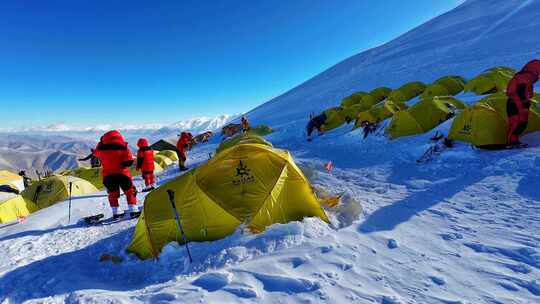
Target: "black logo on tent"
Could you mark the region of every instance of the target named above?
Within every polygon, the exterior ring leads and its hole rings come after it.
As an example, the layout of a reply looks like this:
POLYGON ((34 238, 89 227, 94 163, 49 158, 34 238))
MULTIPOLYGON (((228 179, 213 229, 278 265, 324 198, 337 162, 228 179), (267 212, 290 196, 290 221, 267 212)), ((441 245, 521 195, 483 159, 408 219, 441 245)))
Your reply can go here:
POLYGON ((236 168, 236 172, 235 179, 232 181, 234 186, 241 185, 255 182, 255 178, 251 173, 251 169, 240 160, 236 168))

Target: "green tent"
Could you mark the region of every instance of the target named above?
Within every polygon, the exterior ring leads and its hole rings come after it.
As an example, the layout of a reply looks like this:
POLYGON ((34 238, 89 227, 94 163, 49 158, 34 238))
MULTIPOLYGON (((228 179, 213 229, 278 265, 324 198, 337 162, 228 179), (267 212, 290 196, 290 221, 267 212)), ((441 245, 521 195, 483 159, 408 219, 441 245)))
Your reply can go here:
POLYGON ((388 98, 393 101, 399 103, 404 103, 422 94, 426 87, 425 83, 419 82, 410 82, 391 92, 388 98))
POLYGON ((341 107, 335 107, 330 109, 329 109, 324 112, 325 113, 327 117, 326 122, 322 125, 321 130, 321 131, 325 132, 339 127, 345 123, 346 122, 346 118, 344 115, 344 109, 341 107))
POLYGON ((346 97, 342 100, 341 105, 343 107, 349 107, 353 105, 358 104, 361 102, 363 96, 368 94, 364 92, 358 92, 351 94, 352 95, 346 97))
POLYGON ((457 109, 465 109, 465 105, 457 99, 450 97, 434 97, 436 98, 422 100, 413 106, 404 111, 397 112, 388 126, 385 131, 393 139, 401 137, 424 133, 434 128, 440 124, 454 116, 457 109))
POLYGON ((370 109, 371 110, 361 112, 357 117, 354 128, 360 128, 363 122, 374 123, 378 123, 388 118, 392 117, 396 112, 404 110, 407 108, 407 105, 403 103, 395 103, 391 101, 387 100, 378 104, 370 109))
POLYGON ((505 92, 509 81, 514 76, 513 70, 509 70, 504 68, 499 67, 488 70, 474 78, 469 81, 465 86, 464 91, 467 92, 473 92, 478 95, 482 95, 491 94, 499 92, 505 92))
MULTIPOLYGON (((449 138, 470 143, 477 147, 489 149, 496 149, 505 148, 507 141, 508 126, 506 110, 507 96, 503 93, 495 93, 484 98, 455 117, 449 133, 449 138)), ((540 131, 540 112, 535 101, 532 103, 529 113, 529 122, 525 133, 540 131)))
POLYGON ((379 102, 382 101, 389 97, 389 96, 392 91, 393 90, 387 87, 380 87, 373 90, 368 94, 372 96, 379 102))
POLYGON ((422 99, 430 99, 437 96, 454 96, 458 94, 463 91, 464 87, 465 87, 466 81, 463 77, 459 76, 447 76, 440 78, 427 87, 424 91, 421 96, 422 99))
POLYGON ((257 127, 253 128, 251 128, 248 132, 253 134, 261 136, 265 136, 271 134, 273 131, 271 127, 266 125, 258 125, 257 127))

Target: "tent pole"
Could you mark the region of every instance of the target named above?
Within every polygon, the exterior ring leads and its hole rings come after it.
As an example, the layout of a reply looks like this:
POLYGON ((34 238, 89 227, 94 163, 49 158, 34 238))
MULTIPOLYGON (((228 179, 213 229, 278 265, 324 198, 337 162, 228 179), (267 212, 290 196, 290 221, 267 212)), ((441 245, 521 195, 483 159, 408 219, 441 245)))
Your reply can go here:
POLYGON ((175 204, 175 200, 174 191, 173 191, 169 189, 167 191, 169 198, 169 200, 173 209, 178 227, 181 233, 182 237, 184 243, 189 257, 190 263, 193 263, 192 257, 189 248, 187 239, 182 226, 180 216, 178 212, 175 204))

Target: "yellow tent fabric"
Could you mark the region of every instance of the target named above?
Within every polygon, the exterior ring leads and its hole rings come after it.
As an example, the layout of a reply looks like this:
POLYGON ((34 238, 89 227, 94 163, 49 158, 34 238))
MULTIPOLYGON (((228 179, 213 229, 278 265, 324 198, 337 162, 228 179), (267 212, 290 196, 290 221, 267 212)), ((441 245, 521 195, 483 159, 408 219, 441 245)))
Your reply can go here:
POLYGON ((174 163, 173 160, 162 154, 156 154, 154 157, 154 161, 162 168, 164 169, 168 167, 174 163))
POLYGON ((512 75, 516 74, 517 71, 514 69, 509 67, 501 66, 497 66, 499 67, 495 67, 488 69, 485 71, 483 71, 487 73, 494 72, 501 72, 503 73, 512 75))
POLYGON ((355 104, 356 104, 360 103, 363 96, 367 94, 366 92, 357 92, 350 95, 342 99, 341 106, 344 107, 349 107, 355 104))
POLYGON ((461 92, 465 88, 466 81, 463 77, 459 76, 446 76, 437 80, 432 84, 427 87, 424 91, 421 96, 422 99, 429 99, 433 98, 437 96, 454 96, 461 92))
POLYGON ((388 118, 392 117, 396 112, 401 111, 407 109, 407 105, 403 103, 396 103, 392 101, 388 100, 383 103, 380 103, 370 109, 370 110, 359 113, 356 119, 354 129, 360 128, 362 123, 365 121, 373 124, 378 123, 388 118))
POLYGON ((222 142, 218 147, 216 151, 218 153, 239 144, 260 144, 272 147, 272 144, 264 139, 264 138, 256 134, 249 132, 241 134, 222 142))
MULTIPOLYGON (((507 133, 508 127, 506 109, 507 96, 503 93, 497 93, 486 97, 456 116, 449 133, 449 138, 470 143, 478 147, 487 148, 500 148, 505 146, 507 142, 507 133)), ((536 103, 532 103, 529 113, 529 123, 525 133, 540 131, 540 112, 536 103)))
POLYGON ((101 167, 95 168, 80 167, 73 170, 62 173, 62 175, 67 176, 74 176, 80 178, 89 182, 93 185, 98 189, 100 190, 105 188, 102 181, 103 179, 101 175, 101 167))
POLYGON ((63 201, 69 198, 69 182, 72 181, 72 196, 77 196, 94 193, 99 191, 96 187, 86 180, 76 177, 55 175, 37 181, 33 181, 32 184, 21 193, 24 198, 33 201, 37 206, 40 209, 48 207, 58 202, 63 201))
POLYGON ((176 193, 175 202, 188 241, 210 241, 222 238, 232 233, 239 225, 244 224, 253 232, 261 232, 271 224, 300 220, 306 217, 319 217, 328 223, 328 218, 317 200, 307 179, 296 165, 288 151, 273 148, 269 146, 256 144, 240 144, 224 151, 204 165, 165 184, 148 194, 145 201, 143 213, 138 221, 132 241, 128 248, 128 252, 133 252, 143 259, 157 257, 164 246, 169 242, 182 241, 168 197, 167 190, 172 190, 176 193))
POLYGON ((15 188, 21 192, 24 188, 23 178, 20 176, 16 174, 6 170, 0 170, 0 185, 9 185, 15 188))
POLYGON ((37 206, 32 202, 24 198, 20 195, 0 194, 0 224, 11 222, 16 220, 21 217, 25 217, 29 215, 29 214, 38 210, 37 206))
POLYGON ((389 97, 389 96, 392 91, 393 90, 387 87, 380 87, 375 89, 370 92, 369 93, 370 96, 374 97, 377 101, 378 102, 382 101, 389 97))
POLYGON ((434 128, 443 122, 453 117, 456 108, 464 109, 465 105, 461 102, 451 97, 436 97, 429 100, 422 100, 413 106, 404 111, 400 111, 395 114, 385 131, 393 139, 401 137, 424 133, 434 128))
POLYGON ((168 158, 174 162, 176 162, 179 160, 177 152, 174 150, 164 150, 154 155, 163 155, 168 158))
POLYGON ((473 92, 478 95, 482 95, 495 93, 500 92, 505 92, 507 87, 508 83, 513 76, 515 74, 513 70, 508 70, 501 68, 495 68, 486 71, 469 81, 465 86, 464 91, 467 92, 473 92))
POLYGON ((391 92, 388 98, 394 102, 400 103, 404 103, 422 94, 426 87, 425 83, 419 82, 410 82, 391 92))
POLYGON ((261 136, 265 136, 270 134, 273 133, 273 129, 269 126, 265 125, 258 125, 258 126, 249 130, 250 133, 255 134, 261 136))
POLYGON ((322 125, 321 130, 321 131, 325 132, 339 127, 345 123, 346 119, 344 115, 344 111, 342 107, 336 107, 329 109, 324 112, 325 113, 327 117, 326 122, 322 125))

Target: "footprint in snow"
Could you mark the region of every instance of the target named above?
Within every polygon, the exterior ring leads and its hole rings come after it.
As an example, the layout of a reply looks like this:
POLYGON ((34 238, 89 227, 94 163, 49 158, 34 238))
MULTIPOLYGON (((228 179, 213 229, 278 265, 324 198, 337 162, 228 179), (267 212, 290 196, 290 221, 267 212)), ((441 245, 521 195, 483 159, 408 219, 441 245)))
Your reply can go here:
POLYGON ((460 239, 463 239, 463 235, 459 233, 449 233, 445 234, 442 234, 440 235, 443 240, 448 241, 452 241, 460 239))
POLYGON ((442 278, 434 276, 431 276, 429 277, 431 281, 437 285, 442 286, 446 284, 445 280, 442 278))
POLYGON ((282 263, 289 264, 294 268, 296 268, 306 263, 307 262, 307 258, 297 257, 292 257, 290 258, 284 259, 280 261, 282 263))
POLYGON ((253 276, 263 284, 263 289, 268 292, 281 292, 289 294, 305 293, 312 292, 317 290, 321 287, 319 283, 300 278, 295 279, 295 278, 286 277, 271 275, 260 274, 256 273, 252 273, 253 276))
POLYGON ((231 273, 208 273, 202 275, 194 281, 193 280, 192 285, 200 287, 210 292, 216 291, 221 289, 228 285, 231 281, 231 273))
POLYGON ((232 294, 240 298, 247 298, 245 299, 253 298, 257 298, 258 296, 257 292, 254 290, 248 287, 224 287, 223 290, 232 294))

